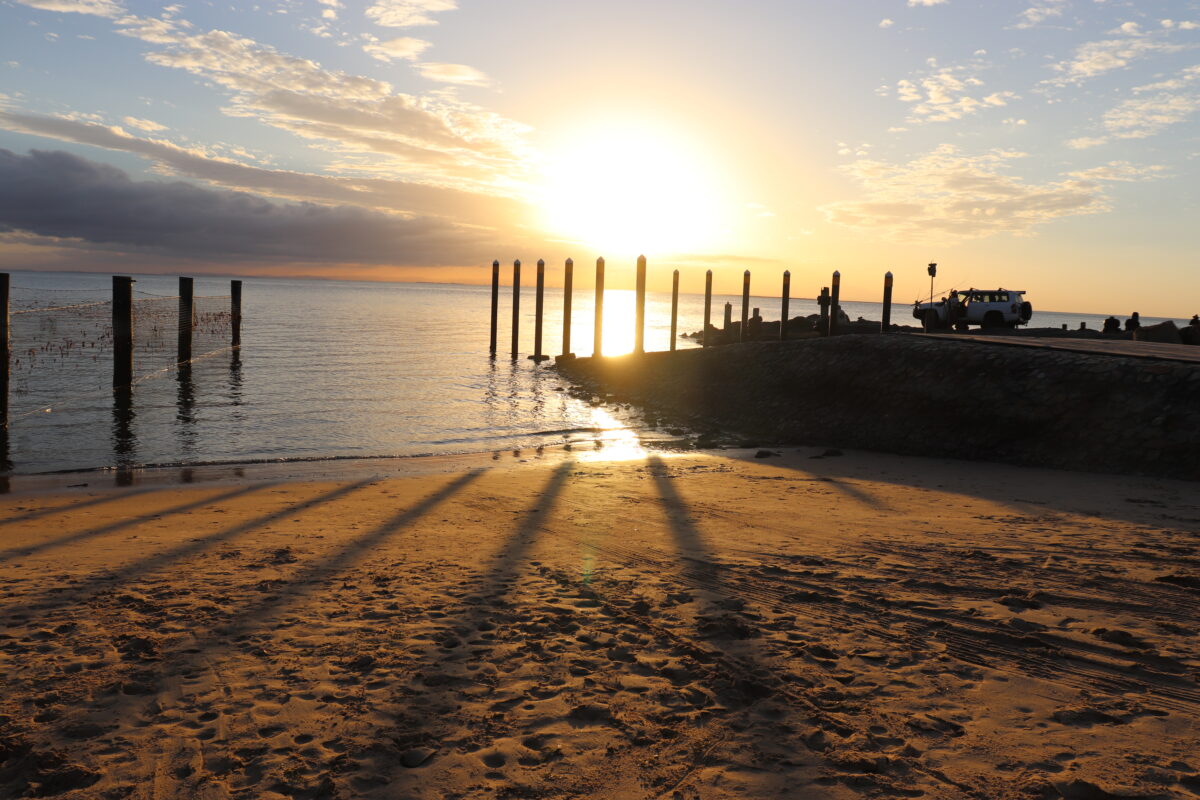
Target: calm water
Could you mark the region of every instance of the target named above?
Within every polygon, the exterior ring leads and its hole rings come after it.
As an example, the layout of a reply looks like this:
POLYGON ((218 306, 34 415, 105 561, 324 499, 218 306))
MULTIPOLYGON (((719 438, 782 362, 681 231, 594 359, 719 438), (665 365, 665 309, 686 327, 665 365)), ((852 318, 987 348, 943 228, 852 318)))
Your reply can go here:
MULTIPOLYGON (((8 458, 15 473, 170 464, 346 457, 378 457, 489 451, 584 440, 627 437, 642 424, 634 413, 595 407, 569 397, 554 373, 523 358, 533 350, 534 290, 522 291, 521 359, 510 361, 511 289, 501 295, 500 359, 488 358, 489 287, 245 279, 241 353, 228 349, 228 328, 218 321, 198 332, 194 353, 208 354, 183 371, 173 367, 175 301, 154 296, 175 294, 175 278, 138 276, 138 382, 127 405, 115 404, 110 384, 111 355, 103 340, 107 306, 13 316, 14 363, 8 458)), ((109 298, 110 277, 90 274, 13 273, 13 307, 76 306, 109 298)), ((605 293, 605 353, 616 354, 632 349, 633 292, 617 290, 605 293)), ((592 354, 593 293, 582 289, 574 298, 572 349, 579 355, 592 354)), ((647 312, 646 349, 668 348, 670 295, 650 294, 647 312)), ((547 292, 544 352, 561 352, 561 291, 547 292)), ((1099 327, 1104 316, 1040 312, 1033 319, 1034 326, 1099 327)), ((679 332, 701 328, 703 296, 682 295, 679 332)), ((196 278, 196 295, 227 295, 228 279, 196 278)), ((852 318, 880 319, 880 304, 847 302, 842 305, 852 318)), ((779 318, 778 298, 754 298, 768 320, 779 318)), ((714 297, 713 318, 718 325, 726 300, 740 313, 740 297, 714 297)), ((791 314, 817 313, 816 301, 792 299, 791 314)), ((228 299, 201 300, 199 311, 228 309, 228 299)), ((896 306, 893 320, 909 324, 908 306, 896 306)))

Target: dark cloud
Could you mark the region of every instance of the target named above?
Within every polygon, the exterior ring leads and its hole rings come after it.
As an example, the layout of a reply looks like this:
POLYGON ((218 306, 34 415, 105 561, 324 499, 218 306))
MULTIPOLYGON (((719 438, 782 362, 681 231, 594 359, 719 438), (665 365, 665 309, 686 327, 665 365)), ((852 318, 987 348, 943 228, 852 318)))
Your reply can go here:
POLYGON ((0 232, 22 232, 106 250, 119 249, 181 258, 263 262, 384 264, 402 266, 470 265, 486 254, 485 233, 437 219, 387 214, 358 207, 275 202, 241 192, 208 189, 184 182, 133 181, 123 170, 60 151, 32 151, 23 156, 0 148, 0 232))

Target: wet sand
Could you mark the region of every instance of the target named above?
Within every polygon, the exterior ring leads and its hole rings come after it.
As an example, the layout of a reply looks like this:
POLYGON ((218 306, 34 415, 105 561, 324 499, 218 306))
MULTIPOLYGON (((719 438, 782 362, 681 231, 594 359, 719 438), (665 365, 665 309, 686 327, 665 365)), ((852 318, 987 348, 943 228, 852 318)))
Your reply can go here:
POLYGON ((780 458, 754 459, 752 451, 681 455, 628 453, 624 461, 580 453, 476 461, 422 474, 276 482, 243 479, 182 486, 57 490, 0 499, 0 796, 84 798, 683 798, 786 797, 1083 798, 1200 796, 1200 484, 860 453, 814 458, 821 450, 787 449, 780 458))

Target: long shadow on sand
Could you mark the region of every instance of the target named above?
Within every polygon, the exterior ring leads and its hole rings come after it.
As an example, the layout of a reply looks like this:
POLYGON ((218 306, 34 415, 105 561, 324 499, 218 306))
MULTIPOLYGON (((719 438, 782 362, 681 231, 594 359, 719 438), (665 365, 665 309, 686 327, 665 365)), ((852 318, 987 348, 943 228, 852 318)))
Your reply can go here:
MULTIPOLYGON (((1159 479, 1088 473, 978 461, 959 461, 854 451, 842 457, 820 457, 823 448, 800 448, 801 452, 814 452, 799 465, 791 454, 787 460, 770 459, 767 466, 795 471, 826 483, 877 510, 884 510, 865 484, 878 483, 980 499, 1002 505, 1022 516, 1034 517, 1057 513, 1090 515, 1128 522, 1161 525, 1164 520, 1200 525, 1200 485, 1183 481, 1167 482, 1159 479)), ((756 462, 752 451, 734 451, 718 455, 736 461, 756 462)))
MULTIPOLYGON (((123 519, 109 524, 69 534, 53 539, 26 546, 11 548, 0 552, 0 562, 32 555, 51 549, 68 545, 136 526, 148 520, 187 512, 210 505, 214 505, 261 489, 261 486, 245 486, 178 505, 156 510, 152 510, 140 515, 123 519)), ((121 497, 129 497, 127 493, 121 497)))
MULTIPOLYGON (((27 613, 45 612, 64 605, 77 603, 96 592, 111 588, 121 582, 145 575, 201 553, 218 544, 303 511, 335 500, 362 488, 376 480, 371 478, 339 487, 315 497, 163 551, 114 569, 97 572, 81 582, 65 588, 52 588, 0 611, 0 614, 21 610, 27 613)), ((255 488, 263 491, 275 484, 266 484, 255 488)))
POLYGON ((96 496, 85 498, 77 502, 33 510, 0 520, 0 526, 29 521, 57 514, 68 514, 108 503, 120 501, 149 492, 150 488, 141 488, 127 491, 106 491, 96 496))

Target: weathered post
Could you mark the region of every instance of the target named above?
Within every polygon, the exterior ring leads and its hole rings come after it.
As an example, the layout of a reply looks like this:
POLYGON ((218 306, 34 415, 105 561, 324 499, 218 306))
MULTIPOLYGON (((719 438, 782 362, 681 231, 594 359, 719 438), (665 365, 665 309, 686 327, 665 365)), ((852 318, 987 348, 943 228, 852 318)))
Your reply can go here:
POLYGON ((732 303, 727 302, 724 307, 723 330, 727 341, 731 332, 732 324, 732 303))
POLYGON ((707 270, 706 275, 704 313, 704 323, 702 341, 702 345, 707 348, 710 344, 710 338, 709 331, 710 327, 712 294, 712 270, 707 270))
POLYGON ((7 429, 8 423, 11 350, 10 319, 10 274, 0 272, 0 434, 4 440, 3 454, 0 460, 0 469, 7 471, 8 467, 7 429))
POLYGON ((743 285, 741 315, 741 327, 739 333, 739 340, 745 342, 748 338, 747 333, 749 309, 750 283, 751 274, 749 270, 745 270, 743 278, 743 285))
POLYGON ((677 327, 679 285, 679 271, 677 268, 673 273, 670 336, 670 351, 676 350, 677 327))
POLYGON ((891 311, 893 287, 893 275, 890 271, 885 274, 881 333, 889 333, 891 321, 891 311))
POLYGON ((511 359, 517 359, 519 346, 519 331, 521 263, 519 259, 514 261, 513 272, 512 328, 511 337, 511 359))
POLYGON ((134 323, 132 289, 133 278, 126 276, 112 276, 112 325, 114 354, 113 387, 127 387, 132 384, 133 372, 134 323))
POLYGON ((594 357, 599 357, 603 355, 602 341, 603 337, 603 315, 605 262, 603 257, 596 259, 595 298, 594 345, 594 357))
POLYGON ((639 353, 645 352, 644 343, 646 284, 646 259, 644 255, 638 257, 636 271, 635 298, 635 323, 634 352, 639 353))
POLYGON ((789 317, 790 291, 790 271, 785 271, 783 275, 782 298, 781 316, 779 336, 780 341, 786 340, 789 317))
POLYGON ((545 264, 544 260, 539 259, 537 266, 535 311, 535 337, 534 354, 529 358, 536 363, 546 360, 550 357, 542 353, 542 343, 544 298, 545 264))
POLYGON ((498 309, 499 282, 500 272, 500 261, 494 260, 492 266, 490 330, 490 339, 489 352, 492 358, 496 357, 497 347, 498 309))
POLYGON ((834 271, 832 278, 832 289, 830 301, 830 309, 828 335, 832 336, 836 334, 838 318, 840 310, 840 283, 841 277, 839 271, 834 271))
POLYGON ((242 280, 231 280, 230 290, 231 308, 231 326, 232 330, 231 339, 231 347, 240 349, 241 341, 242 305, 242 280))
POLYGON ((189 277, 179 277, 178 282, 178 291, 179 295, 177 333, 177 363, 183 364, 190 361, 192 356, 192 337, 195 319, 194 296, 194 280, 189 277))
POLYGON ((573 286, 573 259, 569 258, 565 261, 564 284, 563 321, 562 353, 565 356, 572 356, 571 345, 572 306, 573 286))
POLYGON ((827 331, 829 306, 830 300, 828 287, 822 287, 818 300, 820 311, 820 318, 818 324, 818 330, 823 336, 827 331))

